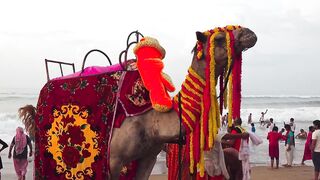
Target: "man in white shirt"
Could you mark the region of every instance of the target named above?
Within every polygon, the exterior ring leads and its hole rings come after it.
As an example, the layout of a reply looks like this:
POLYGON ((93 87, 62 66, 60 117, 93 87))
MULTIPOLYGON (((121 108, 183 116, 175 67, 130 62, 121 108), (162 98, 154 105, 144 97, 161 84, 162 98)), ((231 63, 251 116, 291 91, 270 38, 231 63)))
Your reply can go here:
POLYGON ((260 122, 260 126, 264 126, 265 124, 264 115, 265 117, 265 115, 268 111, 268 110, 267 108, 265 112, 261 112, 261 116, 259 120, 260 122))
POLYGON ((290 118, 290 122, 289 125, 291 126, 291 130, 294 132, 295 132, 296 126, 296 124, 294 122, 294 118, 290 118))
POLYGON ((268 129, 269 127, 269 131, 270 133, 273 129, 273 128, 275 125, 273 121, 273 118, 269 118, 271 119, 268 121, 270 121, 267 126, 268 129))
POLYGON ((315 128, 315 130, 312 134, 312 142, 311 147, 312 155, 312 159, 314 166, 314 179, 317 180, 318 180, 320 168, 320 120, 316 120, 312 122, 315 128))

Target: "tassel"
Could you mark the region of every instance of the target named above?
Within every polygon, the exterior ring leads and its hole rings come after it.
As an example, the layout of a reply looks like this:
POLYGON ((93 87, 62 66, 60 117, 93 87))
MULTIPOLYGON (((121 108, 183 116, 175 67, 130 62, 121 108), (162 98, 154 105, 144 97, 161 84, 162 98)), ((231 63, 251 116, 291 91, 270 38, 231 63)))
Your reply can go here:
POLYGON ((234 68, 232 76, 233 76, 233 115, 234 119, 240 118, 240 114, 241 98, 241 58, 236 58, 234 64, 234 68))
MULTIPOLYGON (((228 87, 228 94, 227 96, 228 100, 227 105, 228 103, 228 126, 231 127, 232 125, 233 111, 232 108, 233 103, 232 102, 232 88, 233 90, 232 84, 233 86, 232 80, 232 76, 233 75, 229 76, 228 87)), ((228 71, 230 70, 232 62, 232 54, 231 36, 232 32, 230 31, 226 33, 226 37, 227 45, 226 43, 227 48, 228 58, 228 71)))
POLYGON ((189 162, 190 162, 189 170, 192 175, 194 172, 194 166, 195 162, 194 157, 193 138, 193 134, 192 132, 189 136, 190 145, 189 143, 190 150, 189 148, 190 152, 190 158, 189 162))

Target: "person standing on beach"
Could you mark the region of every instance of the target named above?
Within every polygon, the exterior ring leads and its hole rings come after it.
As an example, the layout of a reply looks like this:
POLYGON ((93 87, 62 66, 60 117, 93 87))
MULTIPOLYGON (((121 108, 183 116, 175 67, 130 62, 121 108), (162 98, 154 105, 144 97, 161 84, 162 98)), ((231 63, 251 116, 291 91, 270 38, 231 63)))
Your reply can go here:
MULTIPOLYGON (((9 147, 8 146, 6 142, 5 142, 1 139, 0 138, 0 143, 2 146, 0 150, 1 153, 5 148, 9 147)), ((0 157, 0 180, 1 180, 1 169, 3 168, 1 156, 0 157)))
POLYGON ((295 132, 296 126, 296 124, 294 122, 294 118, 290 118, 290 122, 289 125, 291 126, 291 130, 294 132, 295 132))
MULTIPOLYGON (((247 131, 241 126, 242 122, 241 118, 239 118, 235 120, 234 123, 234 127, 231 131, 231 134, 235 134, 244 133, 247 131)), ((241 139, 233 139, 229 140, 229 142, 231 146, 232 147, 234 148, 239 152, 240 147, 241 143, 241 139)))
POLYGON ((311 147, 312 155, 312 159, 314 166, 314 180, 318 180, 319 176, 320 168, 320 120, 314 120, 313 123, 315 130, 312 134, 312 140, 311 147))
POLYGON ((291 130, 291 126, 288 124, 286 124, 285 127, 286 132, 285 139, 285 152, 287 163, 287 164, 282 165, 285 167, 292 167, 293 157, 294 159, 293 155, 295 144, 294 136, 294 132, 291 130))
POLYGON ((263 126, 266 124, 265 123, 264 117, 265 115, 268 111, 268 110, 267 108, 265 112, 261 112, 261 116, 259 120, 260 122, 260 126, 264 125, 263 126))
POLYGON ((271 132, 268 133, 267 138, 269 141, 269 156, 271 160, 271 168, 275 167, 274 166, 274 159, 276 159, 276 169, 280 168, 279 167, 279 141, 283 138, 282 134, 278 132, 278 127, 276 126, 274 126, 271 132))
POLYGON ((248 124, 251 124, 252 122, 252 113, 250 113, 248 117, 248 124))
POLYGON ((269 132, 273 131, 273 127, 275 127, 275 123, 273 122, 273 118, 270 118, 270 122, 268 123, 267 128, 269 128, 269 132))
POLYGON ((301 165, 304 165, 304 161, 309 160, 313 159, 312 158, 311 150, 312 134, 314 132, 314 128, 313 126, 309 126, 309 130, 305 144, 304 153, 302 160, 301 165))
MULTIPOLYGON (((229 179, 230 174, 231 178, 235 176, 235 175, 242 176, 240 170, 239 173, 228 172, 226 165, 225 159, 224 152, 222 148, 222 143, 228 140, 233 139, 246 139, 249 137, 249 133, 232 134, 220 132, 217 136, 214 141, 215 144, 213 148, 209 151, 205 151, 205 177, 201 178, 199 173, 197 173, 197 180, 203 179, 214 180, 218 180, 229 179)), ((228 156, 233 156, 231 155, 233 154, 227 153, 226 158, 231 158, 228 156)), ((232 148, 228 148, 226 149, 230 149, 232 148)), ((230 151, 227 150, 229 153, 230 151)))
POLYGON ((9 151, 8 158, 10 159, 12 156, 12 150, 14 145, 15 149, 14 147, 13 157, 14 167, 19 180, 25 180, 25 176, 27 172, 28 160, 27 161, 28 150, 27 145, 29 146, 30 150, 29 156, 31 157, 32 155, 32 148, 31 139, 25 134, 23 129, 22 127, 18 127, 16 130, 16 134, 13 139, 10 146, 9 151))
POLYGON ((228 113, 226 114, 223 116, 222 115, 221 121, 222 127, 227 126, 227 123, 228 113))

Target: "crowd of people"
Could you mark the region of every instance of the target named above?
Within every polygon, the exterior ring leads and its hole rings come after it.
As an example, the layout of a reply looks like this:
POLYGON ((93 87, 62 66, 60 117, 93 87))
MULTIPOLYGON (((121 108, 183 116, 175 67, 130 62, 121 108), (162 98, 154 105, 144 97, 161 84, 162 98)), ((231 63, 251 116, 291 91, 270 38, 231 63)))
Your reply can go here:
MULTIPOLYGON (((272 169, 274 168, 279 169, 279 141, 285 141, 285 153, 286 163, 282 165, 285 167, 292 167, 293 163, 293 156, 295 149, 295 139, 300 139, 305 140, 304 151, 301 162, 301 165, 305 165, 305 160, 312 160, 314 167, 314 179, 318 179, 320 170, 320 120, 313 121, 313 125, 308 127, 309 131, 310 132, 306 132, 303 128, 295 136, 296 129, 296 125, 294 121, 294 118, 290 118, 289 123, 283 123, 283 127, 280 131, 278 126, 274 123, 273 118, 266 119, 264 115, 268 112, 267 108, 265 112, 261 112, 261 116, 259 119, 259 123, 261 127, 267 126, 266 127, 268 130, 267 138, 269 142, 269 155, 271 162, 270 164, 272 169), (274 160, 276 160, 275 167, 274 164, 274 160)), ((250 113, 248 117, 248 124, 251 125, 251 132, 255 133, 256 131, 252 118, 252 113, 250 113)))
MULTIPOLYGON (((281 128, 275 124, 273 118, 266 118, 265 116, 269 110, 267 108, 266 111, 262 112, 259 119, 259 123, 261 128, 266 128, 268 132, 266 137, 269 142, 269 156, 271 161, 270 165, 272 169, 279 169, 279 141, 284 141, 285 147, 284 146, 286 162, 283 166, 288 168, 293 166, 293 160, 295 148, 295 139, 305 140, 303 157, 302 155, 301 160, 301 165, 305 165, 305 161, 312 160, 314 167, 314 179, 318 179, 320 170, 320 120, 313 121, 313 125, 308 127, 309 131, 302 129, 295 135, 296 129, 296 125, 294 121, 294 118, 290 118, 288 123, 283 122, 283 127, 281 128)), ((254 121, 253 123, 252 113, 249 113, 247 122, 250 127, 251 134, 257 132, 254 121)), ((221 117, 222 126, 227 126, 228 113, 221 117)), ((240 139, 236 140, 232 140, 235 149, 239 150, 239 143, 240 139)), ((237 133, 246 132, 242 128, 237 133)), ((231 134, 235 133, 235 128, 232 129, 231 134)))
MULTIPOLYGON (((16 134, 13 138, 9 147, 9 149, 8 158, 11 159, 12 157, 13 161, 14 167, 18 180, 25 180, 26 178, 27 169, 28 163, 28 146, 30 150, 29 155, 31 157, 33 153, 32 150, 32 145, 31 140, 28 135, 24 134, 24 130, 21 126, 16 129, 16 134), (13 155, 12 153, 13 150, 13 155)), ((0 138, 0 143, 2 146, 0 150, 0 152, 7 148, 8 144, 2 140, 0 138)), ((0 171, 3 167, 1 157, 0 158, 0 171)), ((1 170, 0 172, 0 180, 1 180, 1 170)))

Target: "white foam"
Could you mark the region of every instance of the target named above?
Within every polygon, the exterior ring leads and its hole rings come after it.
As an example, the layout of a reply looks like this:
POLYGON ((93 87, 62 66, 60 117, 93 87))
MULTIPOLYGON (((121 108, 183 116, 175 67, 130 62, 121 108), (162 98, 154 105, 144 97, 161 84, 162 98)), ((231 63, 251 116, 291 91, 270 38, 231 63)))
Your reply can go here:
POLYGON ((18 118, 17 114, 11 113, 0 113, 0 123, 1 121, 0 130, 0 135, 1 139, 10 144, 13 137, 15 134, 16 128, 19 126, 24 127, 24 125, 22 123, 18 118))
MULTIPOLYGON (((289 118, 294 118, 296 122, 312 122, 312 121, 320 118, 320 107, 302 107, 298 108, 281 108, 283 109, 275 108, 269 108, 267 114, 265 115, 265 119, 273 118, 275 123, 276 122, 284 122, 282 121, 289 122, 289 118)), ((266 109, 258 108, 250 108, 246 109, 242 109, 241 111, 241 115, 243 122, 246 122, 248 117, 249 113, 252 113, 252 118, 254 122, 259 122, 259 118, 261 117, 261 112, 265 112, 266 109)))

